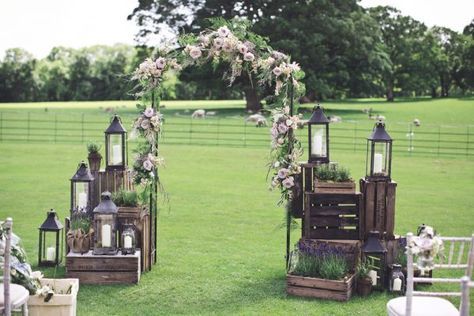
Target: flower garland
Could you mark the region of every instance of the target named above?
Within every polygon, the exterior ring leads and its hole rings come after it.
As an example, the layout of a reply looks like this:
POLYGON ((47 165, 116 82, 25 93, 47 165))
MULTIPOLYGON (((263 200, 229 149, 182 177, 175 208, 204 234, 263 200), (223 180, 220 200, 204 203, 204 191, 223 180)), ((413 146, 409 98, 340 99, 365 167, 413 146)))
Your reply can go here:
MULTIPOLYGON (((271 184, 271 188, 281 188, 282 197, 280 202, 291 198, 291 189, 294 185, 294 175, 301 172, 297 162, 301 154, 301 146, 296 138, 290 136, 297 127, 298 116, 290 116, 289 105, 291 101, 288 97, 290 89, 295 89, 295 97, 303 93, 305 87, 299 81, 304 75, 297 63, 291 62, 288 56, 269 47, 265 39, 248 31, 250 25, 248 21, 235 19, 228 21, 221 19, 212 19, 213 26, 197 35, 181 35, 178 40, 180 47, 172 51, 161 52, 159 57, 155 59, 147 58, 135 71, 132 79, 137 80, 141 91, 137 94, 146 100, 155 90, 159 91, 160 85, 167 71, 177 71, 192 65, 200 65, 210 62, 215 65, 224 63, 229 65, 229 70, 224 73, 224 78, 231 86, 236 78, 245 73, 250 76, 255 73, 259 86, 269 85, 275 87, 273 102, 274 106, 271 133, 272 141, 271 161, 269 163, 269 171, 273 173, 271 184)), ((134 129, 145 137, 148 147, 142 147, 135 160, 136 182, 147 184, 152 180, 153 175, 152 170, 162 163, 163 159, 152 155, 156 149, 157 137, 161 131, 162 116, 147 107, 134 122, 134 129)))

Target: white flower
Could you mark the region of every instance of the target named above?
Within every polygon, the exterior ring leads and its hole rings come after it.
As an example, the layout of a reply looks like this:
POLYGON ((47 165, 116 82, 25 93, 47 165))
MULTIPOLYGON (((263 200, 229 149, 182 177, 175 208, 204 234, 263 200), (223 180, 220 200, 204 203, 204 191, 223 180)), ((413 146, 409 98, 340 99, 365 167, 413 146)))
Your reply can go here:
POLYGON ((279 76, 280 76, 282 72, 281 68, 277 66, 277 67, 274 68, 272 72, 273 72, 274 75, 278 77, 279 76))
POLYGON ((238 49, 241 54, 245 55, 248 51, 248 47, 245 45, 241 43, 241 44, 238 45, 238 49))
POLYGON ((166 64, 166 59, 162 57, 158 57, 160 58, 156 59, 155 63, 157 68, 160 69, 164 69, 166 64))
POLYGON ((230 31, 226 26, 222 26, 224 27, 220 27, 217 31, 219 36, 221 37, 225 37, 229 36, 231 32, 230 31))
POLYGON ((267 65, 272 65, 275 61, 276 60, 272 57, 268 57, 266 60, 267 65))
POLYGON ((285 125, 287 124, 279 124, 278 127, 278 131, 282 134, 286 133, 288 130, 288 126, 285 125))
POLYGON ((189 54, 192 59, 196 59, 202 56, 202 52, 200 48, 196 46, 191 46, 189 50, 189 54))
POLYGON ((283 138, 279 138, 277 141, 278 144, 281 145, 284 143, 284 139, 283 138))
POLYGON ((209 36, 204 35, 200 35, 202 36, 199 36, 199 41, 204 45, 202 46, 207 46, 211 43, 210 42, 209 36))
POLYGON ((222 38, 215 38, 213 43, 214 47, 218 49, 222 48, 224 41, 222 38))
POLYGON ((145 130, 149 128, 150 126, 150 121, 148 119, 144 119, 143 121, 142 119, 141 125, 140 123, 141 128, 145 130))
POLYGON ((227 52, 228 53, 232 52, 233 50, 233 44, 231 40, 226 38, 224 41, 223 45, 222 46, 223 51, 227 52))
POLYGON ((252 61, 256 58, 255 57, 251 52, 246 52, 248 53, 244 54, 244 60, 247 61, 252 61))
POLYGON ((287 119, 286 121, 286 125, 289 127, 293 125, 293 121, 291 119, 287 119))
POLYGON ((154 111, 153 108, 146 108, 144 112, 144 115, 149 118, 150 118, 154 115, 154 111))
POLYGON ((149 160, 148 159, 144 161, 143 164, 143 168, 148 171, 151 171, 153 168, 153 163, 149 160))
POLYGON ((43 277, 43 275, 41 271, 35 271, 31 273, 31 277, 34 279, 41 280, 43 277))

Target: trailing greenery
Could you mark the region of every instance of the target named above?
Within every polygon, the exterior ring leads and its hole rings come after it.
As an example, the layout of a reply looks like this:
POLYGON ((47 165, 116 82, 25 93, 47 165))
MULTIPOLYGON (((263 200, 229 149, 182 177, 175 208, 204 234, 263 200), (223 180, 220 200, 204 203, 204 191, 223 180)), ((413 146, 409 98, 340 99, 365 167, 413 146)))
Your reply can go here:
POLYGON ((75 212, 71 217, 71 230, 82 230, 83 233, 88 233, 90 230, 92 222, 90 218, 86 213, 80 212, 75 212))
POLYGON ((351 177, 350 172, 347 168, 343 167, 333 164, 322 164, 316 168, 315 173, 315 177, 319 180, 323 181, 344 182, 351 181, 351 177))
POLYGON ((370 261, 370 259, 365 259, 365 258, 359 262, 356 268, 356 274, 357 278, 362 279, 367 278, 372 265, 373 265, 370 261))
POLYGON ((139 197, 137 191, 132 191, 120 190, 118 191, 113 193, 112 198, 113 202, 118 206, 129 207, 135 207, 139 205, 139 197))
POLYGON ((93 153, 99 153, 101 148, 101 145, 94 142, 91 142, 87 144, 87 148, 88 152, 92 154, 93 153))

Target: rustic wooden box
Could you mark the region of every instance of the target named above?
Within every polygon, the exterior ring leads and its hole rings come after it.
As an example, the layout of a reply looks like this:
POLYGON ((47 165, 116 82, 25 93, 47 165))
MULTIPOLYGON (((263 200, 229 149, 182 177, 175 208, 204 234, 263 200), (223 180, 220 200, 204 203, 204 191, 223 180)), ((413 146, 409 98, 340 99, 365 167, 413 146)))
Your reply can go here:
POLYGON ((139 250, 133 255, 121 255, 120 252, 116 255, 93 255, 91 251, 83 255, 69 252, 66 257, 66 276, 69 278, 78 278, 81 284, 134 284, 139 282, 140 278, 140 252, 139 250))
POLYGON ((132 171, 128 170, 120 171, 122 170, 101 170, 92 172, 93 177, 94 175, 93 189, 92 204, 92 208, 94 208, 100 203, 101 193, 107 191, 113 193, 121 189, 128 190, 134 190, 132 171))
POLYGON ((302 237, 308 239, 339 239, 358 240, 362 239, 364 230, 363 226, 362 197, 361 193, 349 194, 332 194, 305 192, 305 206, 302 237))
POLYGON ((375 230, 379 231, 382 237, 389 240, 394 239, 395 213, 395 207, 396 189, 397 183, 392 181, 369 181, 365 179, 360 179, 360 189, 364 197, 364 216, 365 220, 364 227, 364 239, 366 238, 369 232, 375 230))
POLYGON ((303 243, 307 247, 316 248, 322 244, 328 244, 329 246, 336 247, 344 256, 346 258, 349 265, 350 271, 355 271, 356 267, 360 260, 361 256, 361 252, 362 242, 359 240, 339 240, 317 239, 307 239, 301 238, 299 243, 303 243))
POLYGON ((355 276, 353 275, 346 277, 342 280, 331 280, 307 277, 298 276, 287 274, 287 293, 291 295, 307 297, 327 299, 341 301, 348 301, 352 295, 355 283, 355 276))
POLYGON ((346 182, 332 182, 320 181, 316 178, 314 181, 314 192, 319 193, 350 194, 354 194, 355 192, 355 182, 350 181, 346 182))
POLYGON ((146 207, 118 207, 119 234, 120 237, 123 230, 123 224, 133 224, 136 229, 136 248, 141 248, 141 271, 147 271, 151 270, 150 254, 151 250, 150 243, 150 215, 146 207))

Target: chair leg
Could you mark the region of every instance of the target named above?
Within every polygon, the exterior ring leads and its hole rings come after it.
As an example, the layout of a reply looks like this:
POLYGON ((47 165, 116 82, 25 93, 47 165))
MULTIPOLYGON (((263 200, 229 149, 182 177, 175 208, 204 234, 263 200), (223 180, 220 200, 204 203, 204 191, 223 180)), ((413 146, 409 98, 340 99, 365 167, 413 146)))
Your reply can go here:
POLYGON ((26 302, 22 307, 22 316, 28 316, 28 307, 26 302))

